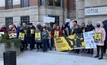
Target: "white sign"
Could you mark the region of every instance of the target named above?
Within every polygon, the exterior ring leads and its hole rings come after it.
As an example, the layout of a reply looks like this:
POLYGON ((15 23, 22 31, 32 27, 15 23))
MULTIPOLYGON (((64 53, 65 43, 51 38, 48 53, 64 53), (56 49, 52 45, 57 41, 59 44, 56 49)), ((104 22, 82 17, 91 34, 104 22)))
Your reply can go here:
POLYGON ((55 18, 53 17, 44 17, 44 22, 46 23, 50 23, 50 22, 54 23, 55 22, 55 18))
POLYGON ((93 8, 85 8, 85 13, 86 17, 88 15, 100 15, 107 14, 107 7, 97 7, 93 8))
POLYGON ((86 49, 95 48, 96 48, 96 43, 94 41, 94 37, 93 39, 94 33, 92 30, 91 32, 87 32, 83 33, 84 39, 85 44, 86 42, 86 49))
POLYGON ((0 38, 4 33, 5 32, 0 32, 0 38))
POLYGON ((66 19, 66 22, 70 22, 70 19, 66 19))

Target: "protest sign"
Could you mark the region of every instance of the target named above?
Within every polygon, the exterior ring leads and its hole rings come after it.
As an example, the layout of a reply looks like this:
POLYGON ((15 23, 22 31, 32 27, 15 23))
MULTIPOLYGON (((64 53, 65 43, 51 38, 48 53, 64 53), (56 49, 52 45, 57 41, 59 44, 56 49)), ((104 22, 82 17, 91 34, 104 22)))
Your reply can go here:
POLYGON ((67 41, 66 41, 64 37, 60 37, 58 38, 54 38, 55 45, 57 50, 60 51, 72 50, 72 49, 69 45, 67 41))
POLYGON ((10 33, 9 36, 9 38, 16 38, 17 36, 17 34, 15 33, 10 33))
POLYGON ((84 39, 84 41, 86 45, 85 49, 86 47, 86 49, 91 48, 96 48, 96 43, 94 41, 94 37, 93 39, 94 35, 94 31, 89 31, 91 32, 87 32, 83 33, 84 39))
POLYGON ((25 34, 23 33, 19 33, 19 39, 24 40, 25 34))
POLYGON ((95 33, 94 36, 94 40, 97 44, 98 43, 100 42, 101 44, 102 40, 102 34, 100 33, 95 33))
POLYGON ((55 18, 53 17, 44 17, 44 22, 47 23, 52 23, 50 22, 54 23, 55 22, 55 18))

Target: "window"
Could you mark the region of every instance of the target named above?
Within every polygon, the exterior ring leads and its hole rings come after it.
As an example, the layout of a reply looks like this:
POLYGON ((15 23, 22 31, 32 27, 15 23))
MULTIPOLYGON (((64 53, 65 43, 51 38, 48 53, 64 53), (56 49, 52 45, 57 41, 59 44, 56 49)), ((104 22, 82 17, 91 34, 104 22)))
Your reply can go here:
POLYGON ((47 5, 52 6, 54 5, 54 0, 47 0, 47 5))
POLYGON ((21 16, 21 24, 25 23, 27 24, 31 23, 30 22, 29 16, 21 16))
POLYGON ((13 17, 9 17, 5 18, 5 23, 7 28, 9 28, 9 25, 13 24, 13 17))
POLYGON ((12 9, 13 7, 13 0, 5 0, 5 9, 12 9))
POLYGON ((21 0, 21 7, 29 7, 29 0, 21 0))
POLYGON ((54 0, 55 4, 55 6, 61 6, 61 0, 54 0))

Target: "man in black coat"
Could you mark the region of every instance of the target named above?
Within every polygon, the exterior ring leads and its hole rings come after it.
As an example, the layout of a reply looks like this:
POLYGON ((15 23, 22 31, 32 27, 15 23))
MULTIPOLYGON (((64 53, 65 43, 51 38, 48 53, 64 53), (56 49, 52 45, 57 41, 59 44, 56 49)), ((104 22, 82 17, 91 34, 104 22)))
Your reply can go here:
POLYGON ((32 23, 30 23, 28 28, 27 31, 27 36, 29 37, 30 45, 30 50, 33 50, 34 49, 35 41, 35 28, 32 23))
MULTIPOLYGON (((88 21, 88 25, 86 27, 85 32, 93 31, 95 28, 92 24, 92 22, 90 21, 88 21)), ((93 54, 93 49, 89 49, 87 50, 88 52, 86 53, 91 54, 89 53, 93 54)))

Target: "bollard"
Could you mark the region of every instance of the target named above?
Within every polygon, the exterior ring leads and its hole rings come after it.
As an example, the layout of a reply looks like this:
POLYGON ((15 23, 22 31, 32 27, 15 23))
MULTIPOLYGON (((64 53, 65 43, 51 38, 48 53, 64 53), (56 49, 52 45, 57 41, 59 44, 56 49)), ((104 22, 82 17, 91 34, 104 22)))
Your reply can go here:
POLYGON ((4 65, 16 65, 16 52, 14 51, 7 51, 3 53, 4 65))

